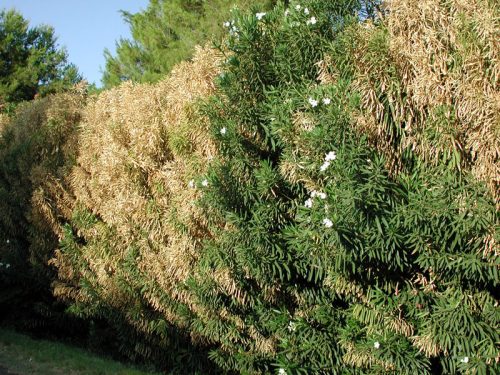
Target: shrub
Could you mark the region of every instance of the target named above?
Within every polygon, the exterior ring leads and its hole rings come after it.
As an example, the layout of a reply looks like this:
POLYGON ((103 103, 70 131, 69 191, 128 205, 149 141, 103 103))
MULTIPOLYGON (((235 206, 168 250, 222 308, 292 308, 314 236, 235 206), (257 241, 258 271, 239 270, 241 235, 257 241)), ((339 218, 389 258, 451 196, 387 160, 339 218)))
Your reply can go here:
MULTIPOLYGON (((399 115, 404 114, 406 124, 425 124, 428 132, 439 132, 445 119, 451 132, 460 124, 441 103, 420 105, 427 111, 415 111, 411 103, 434 100, 432 95, 405 89, 414 75, 398 66, 407 60, 396 59, 389 53, 400 2, 385 3, 387 15, 370 15, 360 24, 358 12, 368 8, 357 2, 294 2, 285 16, 281 7, 267 14, 240 15, 224 49, 228 60, 219 81, 220 92, 206 105, 219 151, 207 173, 208 186, 202 200, 206 215, 214 218, 213 237, 207 240, 191 286, 206 310, 196 315, 192 328, 218 346, 210 355, 223 369, 249 373, 423 373, 440 372, 497 371, 498 314, 496 310, 498 279, 498 221, 494 198, 479 179, 476 167, 495 155, 495 132, 489 127, 485 154, 467 165, 445 142, 446 136, 435 138, 450 150, 424 143, 416 134, 404 135, 399 115)), ((424 27, 430 35, 448 35, 437 21, 424 27)), ((455 12, 446 5, 433 4, 432 16, 455 12)), ((491 105, 480 109, 486 114, 476 120, 492 125, 491 105)), ((491 91, 491 76, 485 73, 483 82, 473 84, 491 91)), ((450 98, 441 101, 454 104, 461 96, 452 90, 450 98)), ((410 24, 404 32, 413 36, 410 24)), ((405 10, 409 22, 412 9, 405 10)), ((469 134, 480 131, 472 126, 469 134)))
MULTIPOLYGON (((387 1, 388 13, 377 25, 369 22, 353 31, 353 49, 351 61, 356 76, 354 86, 359 92, 362 105, 357 113, 356 126, 370 137, 371 142, 385 154, 392 170, 404 167, 415 154, 433 165, 446 164, 451 168, 471 170, 476 177, 488 184, 498 204, 500 167, 498 144, 500 135, 498 129, 500 106, 498 87, 499 66, 498 61, 500 51, 496 42, 500 35, 498 22, 499 10, 490 2, 481 0, 469 2, 453 1, 445 6, 434 0, 422 1, 387 1)), ((335 74, 335 67, 330 66, 331 73, 335 74)))
POLYGON ((72 184, 77 199, 71 223, 66 226, 64 238, 53 262, 59 269, 59 280, 55 285, 54 294, 72 304, 71 312, 89 319, 102 318, 116 331, 119 350, 132 358, 147 359, 177 370, 186 369, 186 357, 194 357, 189 362, 194 368, 203 365, 203 360, 196 357, 196 350, 185 351, 189 338, 189 311, 196 308, 185 282, 198 258, 201 239, 210 236, 205 219, 195 202, 200 193, 201 180, 194 179, 206 169, 206 160, 214 155, 215 148, 207 136, 207 120, 196 114, 195 101, 214 92, 213 78, 218 74, 218 53, 208 48, 199 48, 192 61, 178 65, 169 77, 154 85, 125 83, 116 88, 103 92, 87 105, 81 126, 80 151, 76 166, 71 174, 72 184))
POLYGON ((45 272, 48 254, 59 275, 53 279, 53 294, 70 306, 68 312, 88 321, 92 345, 107 345, 134 359, 143 359, 178 372, 376 374, 495 373, 499 370, 498 253, 498 164, 496 118, 497 77, 495 11, 489 2, 392 1, 388 2, 307 0, 269 11, 235 12, 217 52, 209 48, 199 49, 191 62, 182 63, 166 78, 155 85, 126 83, 87 100, 78 134, 73 130, 78 116, 66 122, 50 121, 37 102, 25 107, 19 127, 3 126, 0 160, 5 161, 0 180, 0 194, 15 201, 0 200, 7 215, 1 215, 0 240, 11 234, 21 260, 29 258, 45 272), (13 178, 20 171, 29 171, 29 177, 13 178), (44 232, 52 242, 37 241, 44 232), (29 254, 21 252, 24 244, 31 246, 29 254))
POLYGON ((62 321, 60 309, 51 297, 50 284, 55 275, 54 270, 49 267, 47 263, 52 256, 62 234, 61 224, 70 219, 73 208, 74 198, 69 185, 68 175, 76 159, 77 151, 78 124, 86 98, 84 86, 78 86, 68 93, 51 95, 41 99, 20 104, 13 116, 3 118, 0 142, 0 257, 0 277, 5 284, 0 293, 3 317, 14 321, 19 325, 32 328, 57 325, 56 315, 62 321))

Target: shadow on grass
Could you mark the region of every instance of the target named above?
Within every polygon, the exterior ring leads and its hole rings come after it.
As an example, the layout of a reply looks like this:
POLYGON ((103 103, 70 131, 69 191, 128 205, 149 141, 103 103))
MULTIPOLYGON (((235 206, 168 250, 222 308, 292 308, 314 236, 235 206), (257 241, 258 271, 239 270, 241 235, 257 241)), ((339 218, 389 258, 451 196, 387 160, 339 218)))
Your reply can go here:
POLYGON ((146 371, 105 358, 99 357, 85 350, 60 343, 46 340, 36 340, 29 337, 4 328, 0 328, 0 375, 106 375, 151 375, 156 373, 146 371))

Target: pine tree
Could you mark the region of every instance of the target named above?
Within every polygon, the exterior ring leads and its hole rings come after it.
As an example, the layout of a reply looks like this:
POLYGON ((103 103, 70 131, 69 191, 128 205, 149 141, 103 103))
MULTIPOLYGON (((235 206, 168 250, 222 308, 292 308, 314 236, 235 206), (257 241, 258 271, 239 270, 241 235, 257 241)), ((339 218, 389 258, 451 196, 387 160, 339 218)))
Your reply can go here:
POLYGON ((124 19, 130 25, 132 40, 122 39, 117 43, 116 56, 105 50, 106 65, 103 77, 104 87, 111 87, 129 79, 135 82, 155 82, 168 73, 174 65, 193 56, 194 46, 203 44, 212 39, 218 39, 221 35, 223 24, 230 15, 230 11, 233 6, 248 8, 249 3, 269 6, 270 0, 239 1, 219 0, 215 1, 181 0, 170 1, 162 0, 152 0, 145 11, 134 14, 123 12, 124 19))
POLYGON ((67 54, 65 50, 58 48, 53 28, 47 26, 29 27, 28 22, 22 15, 13 10, 0 10, 0 110, 18 102, 33 99, 36 94, 44 95, 70 88, 81 79, 75 66, 67 62, 67 54))

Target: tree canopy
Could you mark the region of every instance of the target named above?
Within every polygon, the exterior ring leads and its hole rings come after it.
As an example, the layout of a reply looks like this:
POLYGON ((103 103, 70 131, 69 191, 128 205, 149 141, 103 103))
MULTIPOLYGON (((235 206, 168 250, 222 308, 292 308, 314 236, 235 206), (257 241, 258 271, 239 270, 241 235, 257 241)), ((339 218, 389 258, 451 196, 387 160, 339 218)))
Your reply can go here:
POLYGON ((155 82, 169 72, 176 63, 191 57, 194 51, 195 45, 204 43, 212 38, 221 37, 223 30, 223 24, 230 16, 232 7, 247 8, 254 6, 270 6, 276 1, 268 0, 256 0, 249 2, 245 1, 221 0, 206 1, 202 0, 152 0, 146 10, 135 14, 122 12, 125 21, 130 25, 132 40, 122 39, 117 42, 115 56, 108 50, 104 51, 106 63, 103 75, 104 87, 112 87, 123 81, 130 80, 137 82, 155 82))
POLYGON ((34 98, 36 94, 43 95, 61 90, 81 80, 80 76, 75 65, 68 63, 68 58, 66 50, 58 46, 53 27, 43 25, 29 28, 29 22, 15 10, 0 10, 0 109, 5 110, 9 105, 34 98))

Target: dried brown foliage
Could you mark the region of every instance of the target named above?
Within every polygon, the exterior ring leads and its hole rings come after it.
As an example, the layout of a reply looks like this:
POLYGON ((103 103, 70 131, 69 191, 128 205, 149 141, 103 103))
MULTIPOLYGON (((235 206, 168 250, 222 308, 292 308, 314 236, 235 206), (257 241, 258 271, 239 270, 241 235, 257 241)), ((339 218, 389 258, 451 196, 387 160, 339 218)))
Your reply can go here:
MULTIPOLYGON (((486 0, 455 0, 443 2, 436 0, 387 0, 384 6, 388 13, 380 19, 381 25, 375 26, 369 21, 361 27, 356 26, 355 32, 357 45, 353 52, 353 62, 355 66, 355 87, 361 95, 361 109, 357 114, 355 124, 359 130, 369 135, 372 141, 387 157, 389 166, 394 173, 402 169, 402 155, 406 152, 414 153, 429 163, 437 163, 444 160, 459 169, 467 168, 488 184, 497 202, 500 197, 500 95, 499 88, 500 66, 500 9, 495 2, 486 0)), ((324 61, 320 79, 326 84, 336 74, 325 74, 324 61)))
POLYGON ((374 366, 380 367, 385 372, 389 372, 394 371, 394 366, 390 363, 377 358, 373 356, 373 355, 368 349, 355 347, 353 343, 349 341, 340 343, 344 349, 345 353, 342 358, 345 363, 359 368, 370 368, 374 366))
POLYGON ((9 118, 7 114, 1 113, 0 114, 0 138, 2 137, 2 133, 4 129, 7 125, 9 121, 9 118))
MULTIPOLYGON (((161 297, 166 295, 176 302, 190 305, 192 302, 184 287, 184 282, 190 274, 198 255, 199 241, 207 235, 206 221, 195 203, 201 189, 188 187, 190 180, 198 180, 205 171, 207 162, 214 154, 215 148, 207 136, 207 120, 194 111, 195 102, 214 93, 213 79, 219 72, 219 55, 210 48, 198 48, 192 61, 179 64, 167 78, 153 85, 125 83, 118 87, 101 93, 88 104, 82 122, 78 161, 71 178, 79 209, 75 213, 83 217, 74 220, 85 224, 78 226, 77 235, 85 238, 86 244, 82 249, 82 257, 91 272, 83 276, 91 281, 100 298, 115 307, 123 307, 130 303, 132 297, 124 294, 123 281, 134 286, 139 282, 123 265, 132 247, 137 250, 135 267, 141 279, 147 281, 148 287, 143 289, 144 297, 153 309, 162 313, 168 321, 182 324, 181 319, 161 297), (85 211, 91 215, 90 224, 86 225, 85 211)), ((71 268, 74 263, 61 251, 53 261, 59 268, 61 278, 71 283, 75 273, 71 268)), ((72 289, 69 299, 73 299, 76 293, 72 289)), ((65 289, 58 286, 58 292, 63 293, 65 289)))
MULTIPOLYGON (((68 92, 49 96, 19 105, 12 117, 3 116, 0 120, 2 133, 5 143, 0 151, 0 159, 6 163, 15 160, 15 165, 6 170, 12 171, 13 175, 5 174, 6 186, 10 193, 11 202, 16 202, 18 213, 14 212, 12 206, 7 210, 2 210, 0 215, 12 216, 12 231, 23 229, 21 222, 26 220, 29 227, 27 238, 30 244, 30 261, 40 267, 44 267, 56 248, 58 239, 61 235, 61 223, 71 217, 74 200, 67 177, 75 159, 77 151, 78 125, 86 99, 86 88, 80 85, 68 92)), ((7 223, 9 219, 2 218, 2 222, 7 223)))

